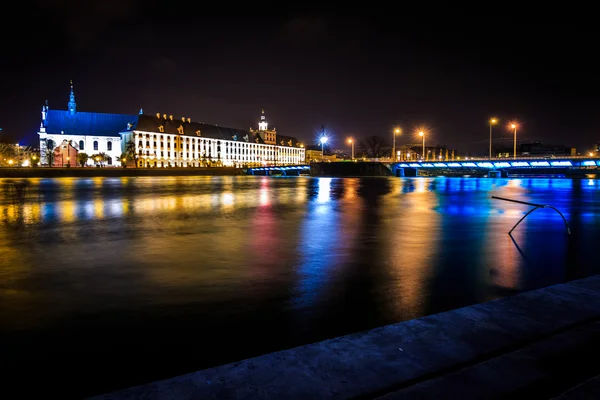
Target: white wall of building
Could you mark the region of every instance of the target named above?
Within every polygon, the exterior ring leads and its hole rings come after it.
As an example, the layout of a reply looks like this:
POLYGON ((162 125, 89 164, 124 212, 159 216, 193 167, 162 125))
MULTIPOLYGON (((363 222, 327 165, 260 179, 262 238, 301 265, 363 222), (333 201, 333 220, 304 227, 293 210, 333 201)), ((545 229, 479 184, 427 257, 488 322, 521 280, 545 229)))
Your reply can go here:
POLYGON ((135 130, 131 132, 123 132, 122 151, 127 142, 133 138, 139 158, 138 162, 142 166, 159 167, 178 166, 198 166, 202 160, 220 161, 223 166, 240 166, 245 164, 280 165, 287 165, 303 164, 305 160, 305 149, 300 147, 290 147, 260 144, 241 141, 234 141, 173 134, 139 131, 135 130))
MULTIPOLYGON (((107 137, 101 136, 79 135, 55 134, 49 134, 45 132, 38 132, 40 139, 40 157, 42 160, 42 164, 47 164, 46 155, 46 139, 51 139, 54 143, 55 147, 65 140, 72 140, 73 146, 81 152, 85 153, 89 156, 100 153, 105 153, 112 158, 112 166, 121 166, 120 159, 122 152, 121 136, 115 136, 107 137), (82 142, 84 148, 79 148, 82 142)), ((92 166, 95 162, 90 159, 87 164, 92 166)))

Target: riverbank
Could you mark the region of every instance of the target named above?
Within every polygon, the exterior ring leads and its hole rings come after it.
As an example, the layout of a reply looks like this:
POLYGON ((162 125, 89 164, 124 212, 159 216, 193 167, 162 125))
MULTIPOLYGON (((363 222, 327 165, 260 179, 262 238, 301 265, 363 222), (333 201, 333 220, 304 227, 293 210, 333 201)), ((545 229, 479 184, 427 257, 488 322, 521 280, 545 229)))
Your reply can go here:
POLYGON ((274 353, 192 373, 92 398, 96 400, 135 398, 170 399, 222 398, 235 399, 304 399, 308 398, 369 399, 455 398, 468 399, 516 397, 531 398, 552 398, 600 374, 600 367, 596 362, 600 353, 600 276, 594 276, 480 304, 274 353))
POLYGON ((84 168, 0 168, 0 178, 49 178, 72 177, 124 177, 147 176, 226 176, 245 175, 244 171, 239 168, 230 167, 180 168, 127 168, 111 167, 99 168, 84 168))

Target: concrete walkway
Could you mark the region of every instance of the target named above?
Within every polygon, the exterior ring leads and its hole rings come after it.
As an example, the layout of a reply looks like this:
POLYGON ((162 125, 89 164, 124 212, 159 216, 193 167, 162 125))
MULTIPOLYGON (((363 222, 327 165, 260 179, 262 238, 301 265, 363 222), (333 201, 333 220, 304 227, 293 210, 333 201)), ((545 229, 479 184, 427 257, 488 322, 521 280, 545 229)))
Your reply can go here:
MULTIPOLYGON (((530 399, 568 396, 568 390, 600 373, 600 275, 489 302, 383 327, 200 371, 92 398, 97 399, 390 399, 435 398, 488 399, 521 396, 530 399)), ((578 397, 559 397, 564 400, 578 397)))

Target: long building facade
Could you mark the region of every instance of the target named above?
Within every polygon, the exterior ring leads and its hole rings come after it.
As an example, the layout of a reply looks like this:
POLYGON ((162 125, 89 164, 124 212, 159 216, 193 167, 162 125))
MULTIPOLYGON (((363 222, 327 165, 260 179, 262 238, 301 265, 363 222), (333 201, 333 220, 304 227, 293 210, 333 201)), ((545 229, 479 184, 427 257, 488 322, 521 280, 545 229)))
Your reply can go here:
POLYGON ((263 109, 256 129, 242 130, 195 122, 185 117, 178 119, 166 114, 145 115, 141 109, 138 115, 112 114, 84 112, 77 111, 73 87, 72 84, 67 110, 51 110, 46 103, 42 109, 42 119, 39 131, 42 164, 48 165, 53 158, 47 155, 57 147, 72 146, 79 152, 85 152, 90 158, 87 164, 94 164, 98 154, 102 154, 105 165, 120 166, 129 159, 128 163, 136 162, 138 167, 158 167, 243 166, 304 164, 305 160, 305 147, 294 137, 277 134, 276 129, 269 129, 263 109))

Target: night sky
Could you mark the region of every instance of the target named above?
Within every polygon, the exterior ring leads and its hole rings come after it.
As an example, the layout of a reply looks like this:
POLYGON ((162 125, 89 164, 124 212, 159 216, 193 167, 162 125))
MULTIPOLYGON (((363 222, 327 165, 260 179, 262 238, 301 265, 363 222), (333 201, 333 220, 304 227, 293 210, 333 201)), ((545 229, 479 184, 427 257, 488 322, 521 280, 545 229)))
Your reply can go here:
POLYGON ((320 127, 325 124, 334 148, 346 148, 345 138, 380 134, 391 143, 393 126, 399 125, 405 131, 396 144, 419 142, 413 133, 416 126, 425 125, 428 129, 427 143, 445 145, 463 152, 486 154, 489 134, 488 119, 495 115, 503 122, 494 128, 494 136, 511 147, 512 137, 505 126, 512 118, 520 121, 518 139, 577 147, 578 152, 588 151, 600 138, 598 120, 600 79, 596 53, 599 34, 585 31, 585 24, 545 22, 470 17, 446 18, 446 22, 406 16, 337 17, 317 14, 243 17, 189 16, 183 7, 162 14, 159 8, 143 9, 139 1, 40 2, 37 15, 29 17, 16 26, 1 24, 3 94, 0 98, 0 125, 4 139, 35 143, 42 103, 47 99, 51 108, 66 109, 70 78, 74 81, 78 111, 137 113, 141 107, 146 114, 165 113, 203 122, 244 129, 257 126, 260 110, 264 107, 268 120, 281 134, 294 135, 307 144, 316 144, 320 127))

